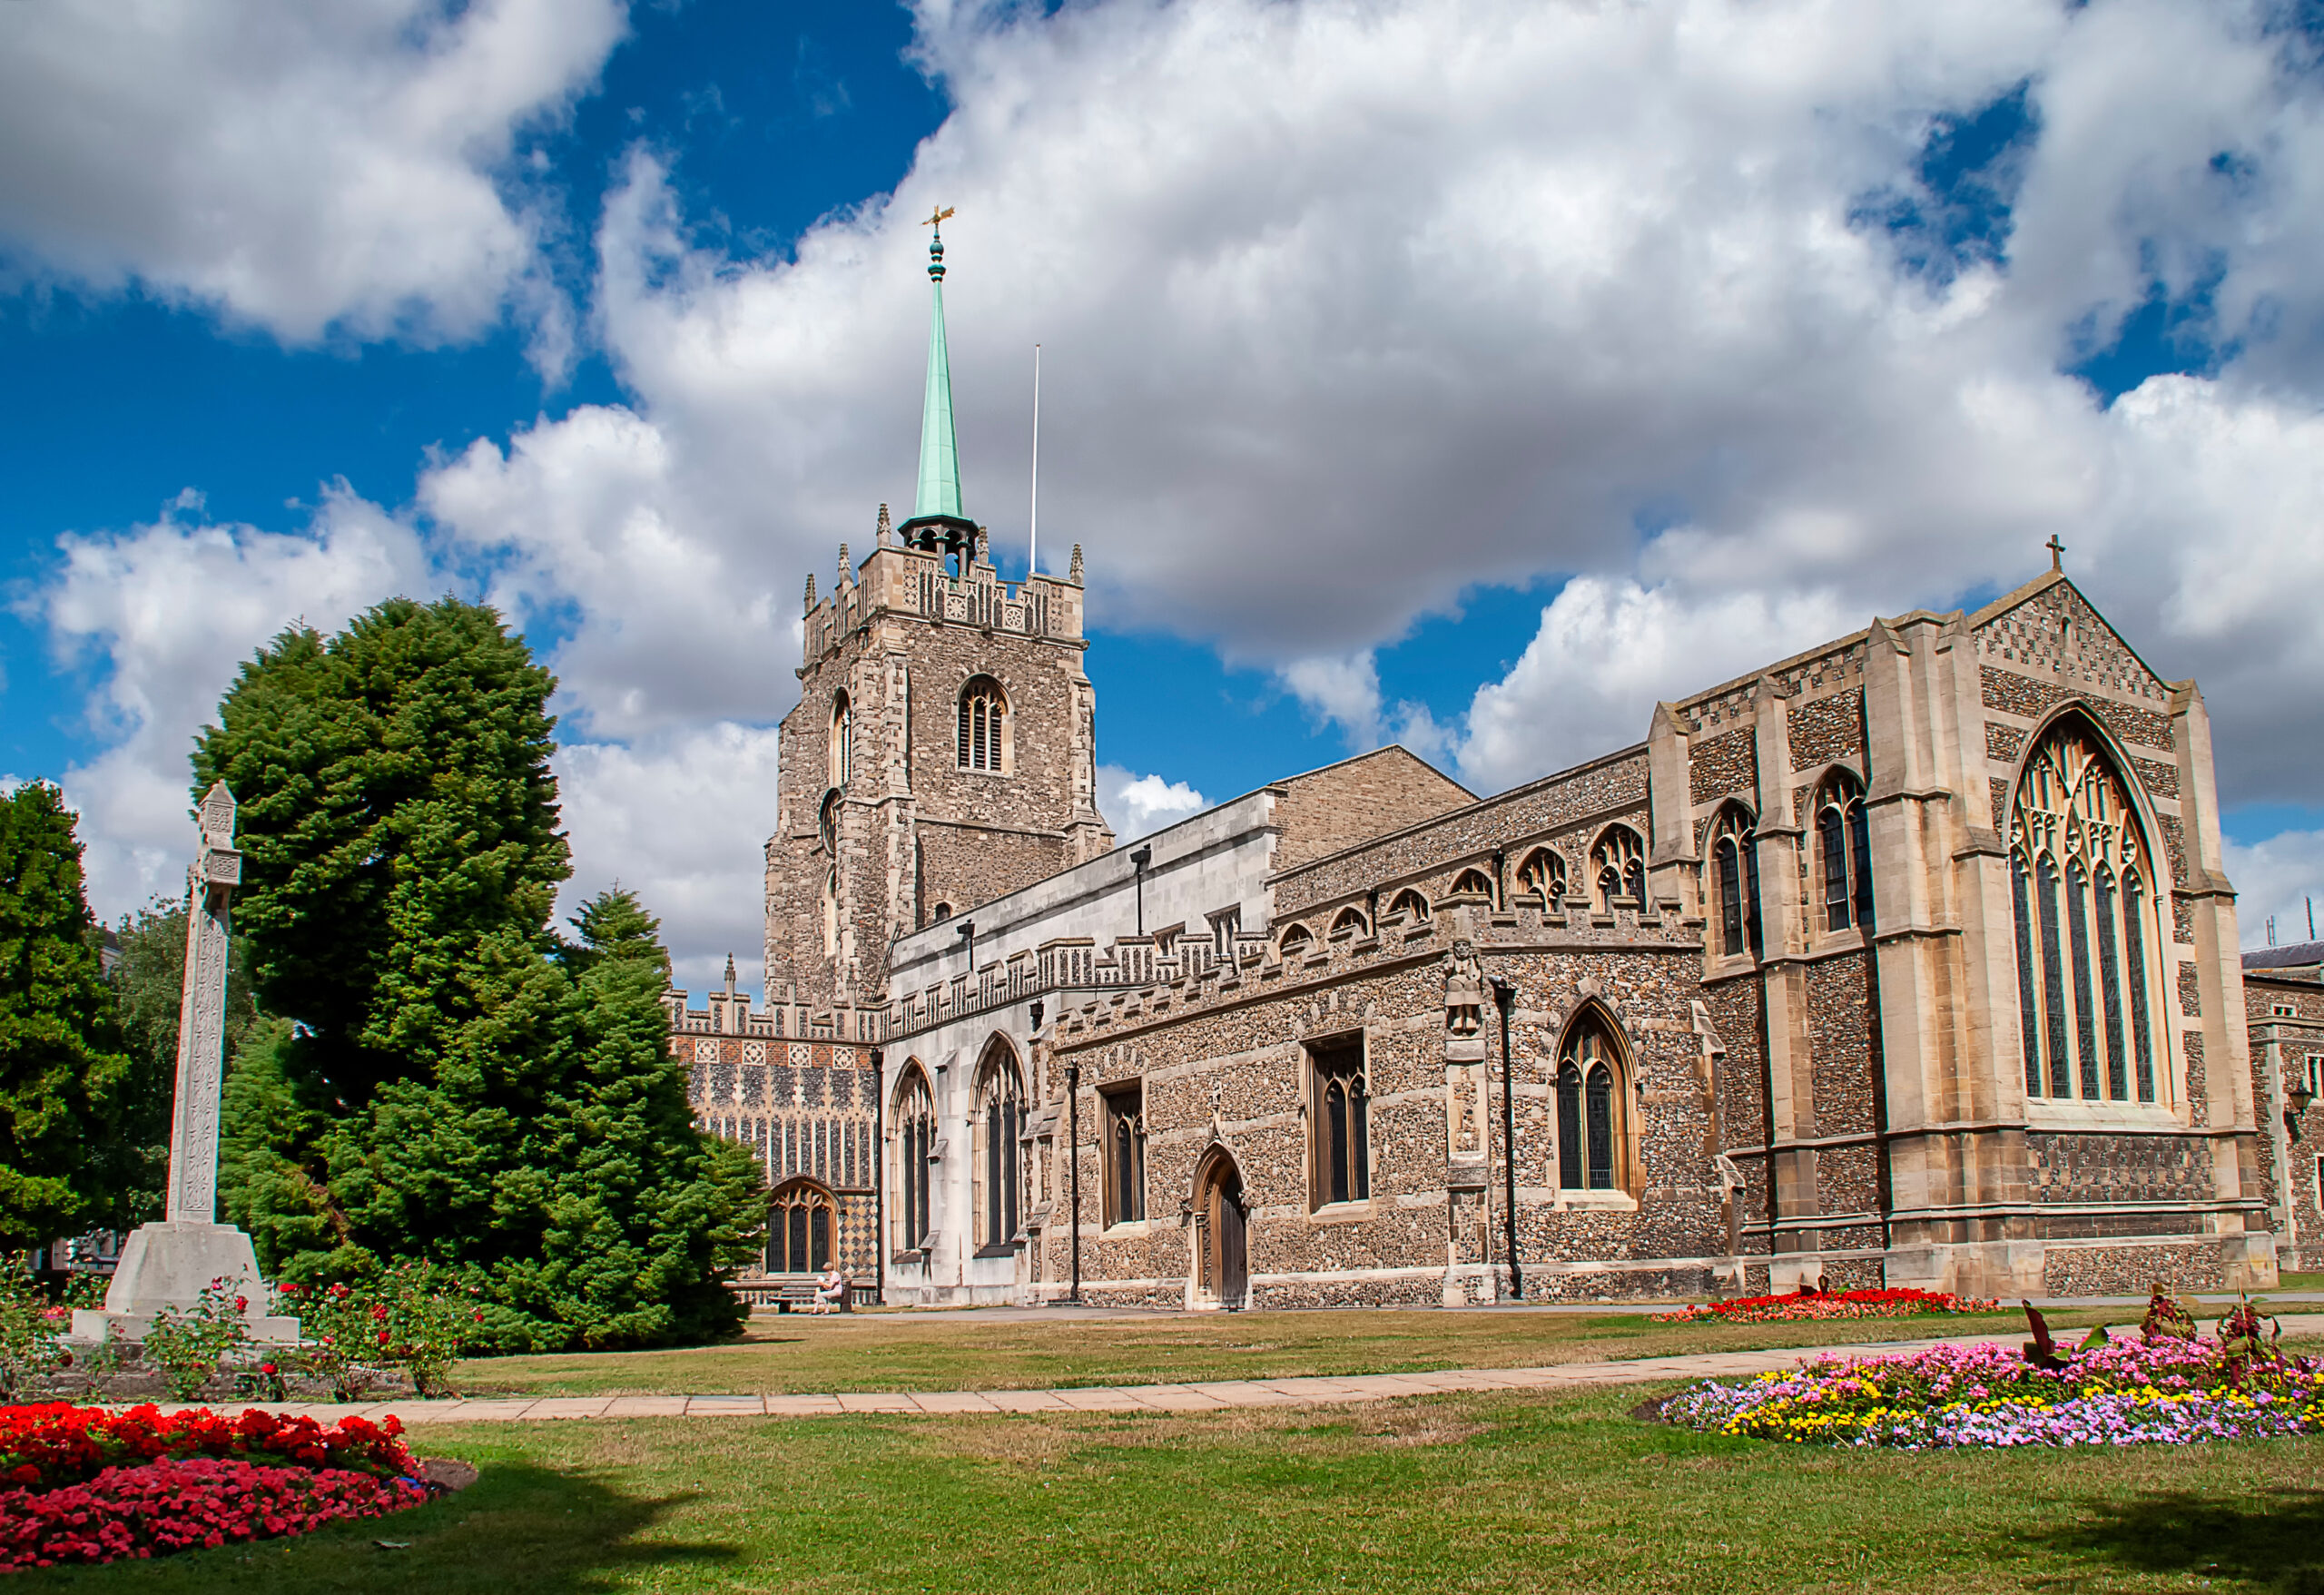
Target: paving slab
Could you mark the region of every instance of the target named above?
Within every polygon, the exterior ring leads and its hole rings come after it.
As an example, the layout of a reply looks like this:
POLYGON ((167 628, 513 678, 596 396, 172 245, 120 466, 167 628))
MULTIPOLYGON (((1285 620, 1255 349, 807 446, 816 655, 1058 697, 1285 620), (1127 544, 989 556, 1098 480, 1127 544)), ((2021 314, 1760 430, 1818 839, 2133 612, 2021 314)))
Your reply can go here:
POLYGON ((688 1398, 683 1395, 672 1396, 628 1395, 613 1398, 602 1415, 608 1418, 625 1418, 686 1415, 688 1398))
POLYGON ((997 1391, 983 1393, 997 1411, 1024 1413, 1067 1411, 1071 1410, 1055 1391, 1020 1390, 1017 1391, 997 1391))
MULTIPOLYGON (((838 1396, 831 1394, 773 1395, 763 1398, 761 1409, 769 1416, 835 1415, 844 1412, 838 1396)), ((738 1407, 731 1409, 711 1409, 742 1413, 749 1410, 738 1407)))
POLYGON ((916 1393, 912 1398, 921 1412, 931 1414, 972 1413, 994 1413, 1000 1411, 986 1394, 976 1392, 916 1393))
POLYGON ((843 1411, 851 1413, 917 1413, 921 1410, 912 1396, 903 1393, 888 1392, 884 1393, 841 1393, 836 1398, 843 1411))
POLYGON ((614 1398, 610 1397, 592 1397, 588 1398, 547 1398, 536 1402, 527 1415, 527 1419, 564 1419, 594 1418, 605 1415, 614 1398))

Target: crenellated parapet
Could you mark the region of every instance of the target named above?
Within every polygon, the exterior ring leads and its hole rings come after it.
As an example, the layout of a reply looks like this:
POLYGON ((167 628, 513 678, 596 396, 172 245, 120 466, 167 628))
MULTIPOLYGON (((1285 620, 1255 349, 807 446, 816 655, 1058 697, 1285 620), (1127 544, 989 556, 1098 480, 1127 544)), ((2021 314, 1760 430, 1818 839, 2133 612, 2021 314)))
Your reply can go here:
POLYGON ((1004 580, 982 551, 985 539, 980 532, 977 555, 960 560, 939 550, 882 545, 854 567, 843 571, 835 590, 823 596, 809 587, 803 629, 803 674, 841 651, 847 639, 885 616, 965 626, 992 633, 1083 645, 1082 585, 1078 577, 1037 573, 1016 584, 1004 580))

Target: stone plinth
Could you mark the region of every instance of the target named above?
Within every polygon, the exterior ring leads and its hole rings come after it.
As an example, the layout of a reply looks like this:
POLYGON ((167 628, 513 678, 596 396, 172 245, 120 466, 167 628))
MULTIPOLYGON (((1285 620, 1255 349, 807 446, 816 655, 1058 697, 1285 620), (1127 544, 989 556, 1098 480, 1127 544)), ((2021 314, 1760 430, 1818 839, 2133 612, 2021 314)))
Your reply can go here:
MULTIPOLYGON (((190 1313, 212 1281, 222 1279, 255 1305, 266 1298, 250 1237, 232 1226, 175 1220, 144 1225, 131 1234, 124 1245, 103 1310, 76 1310, 72 1331, 74 1337, 98 1341, 110 1333, 126 1340, 140 1341, 163 1309, 190 1313)), ((289 1344, 299 1340, 299 1319, 251 1311, 245 1317, 251 1337, 262 1343, 289 1344)))

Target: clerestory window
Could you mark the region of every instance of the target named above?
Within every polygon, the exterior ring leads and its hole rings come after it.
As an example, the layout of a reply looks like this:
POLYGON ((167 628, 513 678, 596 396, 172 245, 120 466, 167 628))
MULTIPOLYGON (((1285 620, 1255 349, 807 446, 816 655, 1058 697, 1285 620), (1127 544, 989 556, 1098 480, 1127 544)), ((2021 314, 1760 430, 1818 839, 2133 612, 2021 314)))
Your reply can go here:
POLYGON ((1368 1094, 1363 1038, 1358 1034, 1309 1046, 1311 1201, 1315 1206, 1369 1199, 1368 1094))

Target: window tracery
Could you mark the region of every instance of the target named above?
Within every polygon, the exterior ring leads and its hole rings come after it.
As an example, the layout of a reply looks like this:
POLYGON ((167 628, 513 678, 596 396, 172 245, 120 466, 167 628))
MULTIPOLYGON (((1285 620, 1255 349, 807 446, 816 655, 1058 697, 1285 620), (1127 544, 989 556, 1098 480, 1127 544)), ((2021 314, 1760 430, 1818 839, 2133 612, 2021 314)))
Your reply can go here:
POLYGON ((2009 840, 2020 1013, 2028 1095, 2064 1099, 2156 1101, 2155 1034, 2162 946, 2151 861, 2126 785, 2095 732, 2071 718, 2046 734, 2025 763, 2012 807, 2009 840))
POLYGON ((1453 881, 1448 894, 1452 896, 1481 896, 1490 900, 1494 896, 1492 880, 1482 871, 1474 868, 1462 870, 1453 881))
POLYGON ((1735 804, 1722 811, 1715 823, 1709 853, 1719 932, 1719 952, 1726 957, 1748 953, 1756 959, 1762 951, 1759 887, 1754 822, 1748 812, 1735 804))
POLYGON ((1019 1226, 1023 1179, 1021 1139, 1026 1121, 1023 1080, 1005 1044, 997 1040, 989 1049, 977 1086, 977 1161, 980 1196, 978 1242, 980 1249, 1005 1249, 1014 1243, 1019 1226))
POLYGON ((1146 1216, 1146 1125, 1142 1109, 1142 1086, 1135 1083, 1104 1093, 1106 1125, 1105 1212, 1102 1220, 1108 1226, 1142 1221, 1146 1216))
POLYGON ((1335 937, 1344 933, 1350 933, 1360 936, 1368 931, 1369 926, 1361 910, 1352 906, 1342 910, 1334 921, 1331 934, 1335 937))
POLYGON ((1431 909, 1426 898, 1416 890, 1407 889, 1399 892, 1392 901, 1389 912, 1392 917, 1403 917, 1416 925, 1428 923, 1431 918, 1431 909))
POLYGON ((1315 1206, 1369 1199, 1368 1092, 1362 1038, 1354 1037, 1331 1045, 1310 1049, 1311 1198, 1315 1206))
POLYGON ((1818 789, 1815 807, 1818 874, 1826 930, 1840 931, 1856 926, 1869 930, 1873 925, 1873 900, 1868 825, 1861 782, 1846 770, 1834 770, 1818 789))
POLYGON ((1609 825, 1592 847, 1590 860, 1593 877, 1596 883, 1599 911, 1610 914, 1617 901, 1626 899, 1642 907, 1645 898, 1644 846, 1638 832, 1625 824, 1609 825))
POLYGON ((962 688, 958 704, 957 760, 960 769, 996 773, 1004 771, 1007 726, 1007 704, 999 684, 988 675, 973 676, 962 688))
POLYGON ((1561 1049, 1556 1081, 1560 1186, 1566 1189, 1612 1189, 1627 1183, 1623 1156, 1627 1144, 1626 1098, 1620 1087, 1623 1071, 1620 1054, 1601 1018, 1593 1010, 1584 1014, 1571 1029, 1561 1049))
POLYGON ((770 1274, 821 1272, 831 1265, 835 1211, 830 1192, 813 1182, 795 1179, 780 1187, 771 1197, 764 1269, 770 1274))
POLYGON ((1516 878, 1519 895, 1538 897, 1546 908, 1555 904, 1565 894, 1567 870, 1564 856, 1555 850, 1544 847, 1533 849, 1520 866, 1516 878))
POLYGON ((1305 925, 1295 923, 1284 931, 1278 941, 1278 950, 1285 958, 1304 953, 1313 945, 1313 934, 1305 925))
POLYGON ((896 1103, 898 1175, 898 1223, 894 1249, 900 1252, 917 1251, 926 1245, 933 1227, 931 1200, 931 1158, 934 1154, 936 1127, 933 1097, 926 1074, 915 1064, 909 1068, 896 1103))

